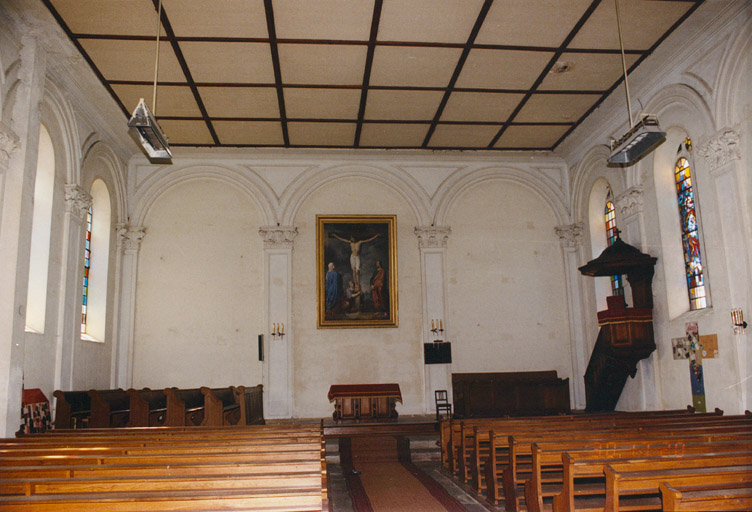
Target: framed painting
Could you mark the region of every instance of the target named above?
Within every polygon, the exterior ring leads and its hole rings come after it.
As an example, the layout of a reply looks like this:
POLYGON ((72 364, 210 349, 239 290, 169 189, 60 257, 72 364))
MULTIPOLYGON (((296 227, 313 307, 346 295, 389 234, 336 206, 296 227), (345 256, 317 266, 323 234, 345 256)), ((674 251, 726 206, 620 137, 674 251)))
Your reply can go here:
POLYGON ((398 326, 397 279, 396 215, 317 215, 317 296, 318 328, 365 328, 398 326))

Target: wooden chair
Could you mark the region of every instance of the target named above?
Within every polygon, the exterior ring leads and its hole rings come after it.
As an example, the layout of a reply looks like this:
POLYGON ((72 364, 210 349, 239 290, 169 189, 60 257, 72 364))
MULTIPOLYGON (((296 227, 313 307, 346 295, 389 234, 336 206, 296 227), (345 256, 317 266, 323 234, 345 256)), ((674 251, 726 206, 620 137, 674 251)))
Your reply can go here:
POLYGON ((435 396, 436 418, 438 422, 441 417, 442 413, 446 413, 450 419, 452 415, 452 404, 448 400, 448 394, 447 390, 435 390, 435 396))

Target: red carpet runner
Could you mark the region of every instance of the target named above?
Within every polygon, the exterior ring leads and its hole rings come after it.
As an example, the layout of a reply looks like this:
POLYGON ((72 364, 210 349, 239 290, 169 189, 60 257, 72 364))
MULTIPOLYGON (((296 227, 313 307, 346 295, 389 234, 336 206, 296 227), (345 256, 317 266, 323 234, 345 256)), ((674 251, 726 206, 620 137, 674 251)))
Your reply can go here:
POLYGON ((383 436, 339 438, 341 463, 355 512, 397 512, 401 511, 420 512, 459 512, 465 509, 439 485, 410 461, 409 441, 406 437, 383 436))

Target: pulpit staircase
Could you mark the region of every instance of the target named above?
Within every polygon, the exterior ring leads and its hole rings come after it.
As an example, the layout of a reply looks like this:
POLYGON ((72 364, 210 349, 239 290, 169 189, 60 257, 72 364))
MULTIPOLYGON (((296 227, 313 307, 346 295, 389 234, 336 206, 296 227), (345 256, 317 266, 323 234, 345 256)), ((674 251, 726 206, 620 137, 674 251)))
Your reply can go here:
POLYGON ((656 259, 625 243, 617 236, 617 240, 597 258, 579 269, 582 274, 592 276, 626 275, 631 287, 634 307, 628 309, 623 295, 616 295, 607 298, 608 310, 597 312, 600 331, 585 374, 586 411, 614 411, 628 377, 635 377, 639 360, 649 357, 655 348, 652 318, 652 280, 656 259))

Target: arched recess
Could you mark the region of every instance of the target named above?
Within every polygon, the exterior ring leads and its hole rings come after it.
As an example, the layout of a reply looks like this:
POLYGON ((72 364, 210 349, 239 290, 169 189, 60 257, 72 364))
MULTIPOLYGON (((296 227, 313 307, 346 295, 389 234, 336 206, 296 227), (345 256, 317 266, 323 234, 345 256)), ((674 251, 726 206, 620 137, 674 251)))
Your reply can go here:
POLYGON ((174 183, 144 195, 141 199, 149 199, 148 206, 143 202, 134 221, 145 228, 146 235, 141 242, 137 257, 138 265, 135 288, 132 364, 132 386, 175 387, 254 385, 261 383, 261 364, 256 356, 256 333, 263 332, 264 282, 263 246, 257 230, 266 220, 260 201, 252 195, 247 184, 209 167, 186 169, 181 176, 173 175, 174 183))
POLYGON ((451 227, 452 233, 447 244, 448 318, 457 337, 453 353, 452 372, 547 370, 556 370, 560 377, 573 377, 571 336, 565 261, 555 227, 569 222, 568 211, 555 193, 524 173, 515 170, 493 168, 471 173, 454 184, 437 213, 437 222, 451 227))
POLYGON ((532 191, 551 207, 555 218, 553 225, 566 224, 570 222, 570 211, 561 191, 556 189, 546 181, 534 175, 530 171, 520 169, 494 166, 460 172, 448 179, 440 188, 435 195, 435 213, 432 222, 439 226, 445 225, 447 212, 454 200, 468 188, 486 180, 500 179, 519 184, 532 191))
POLYGON ((430 200, 420 185, 410 176, 370 165, 342 165, 323 169, 313 169, 303 174, 291 184, 280 199, 282 225, 290 225, 298 214, 298 210, 308 197, 319 189, 335 181, 351 177, 362 177, 380 183, 398 194, 409 204, 418 224, 430 223, 430 200))
POLYGON ((41 120, 48 128, 56 150, 56 167, 64 172, 62 176, 65 184, 81 184, 81 176, 80 172, 82 163, 81 140, 74 109, 60 88, 48 76, 45 86, 45 92, 40 106, 41 120))
POLYGON ((734 126, 742 121, 746 111, 745 106, 750 104, 752 88, 749 83, 749 78, 752 66, 749 56, 752 52, 752 24, 746 22, 737 33, 729 45, 723 59, 718 75, 718 83, 715 88, 716 94, 715 104, 717 121, 719 128, 734 126))
POLYGON ((198 179, 207 179, 223 182, 241 191, 263 212, 265 224, 277 224, 277 217, 273 190, 261 180, 255 179, 246 172, 234 168, 211 165, 192 165, 182 166, 177 165, 158 169, 153 174, 137 185, 137 191, 130 203, 130 224, 134 226, 143 226, 144 219, 148 214, 149 210, 158 197, 171 187, 186 181, 198 179))
MULTIPOLYGON (((294 338, 285 338, 284 343, 291 343, 294 371, 290 385, 295 407, 295 415, 301 417, 319 417, 331 414, 331 406, 326 397, 330 384, 340 382, 399 382, 403 398, 400 414, 425 414, 424 369, 421 339, 423 316, 420 250, 413 229, 425 219, 415 202, 415 192, 406 193, 404 180, 386 180, 387 173, 368 167, 347 166, 324 170, 324 176, 309 176, 297 189, 297 204, 289 204, 284 219, 298 228, 292 253, 292 309, 290 320, 293 324, 294 338), (316 214, 371 215, 397 215, 397 241, 398 327, 365 329, 317 329, 316 291, 317 287, 316 214)), ((361 273, 369 281, 375 269, 363 266, 361 273)))

